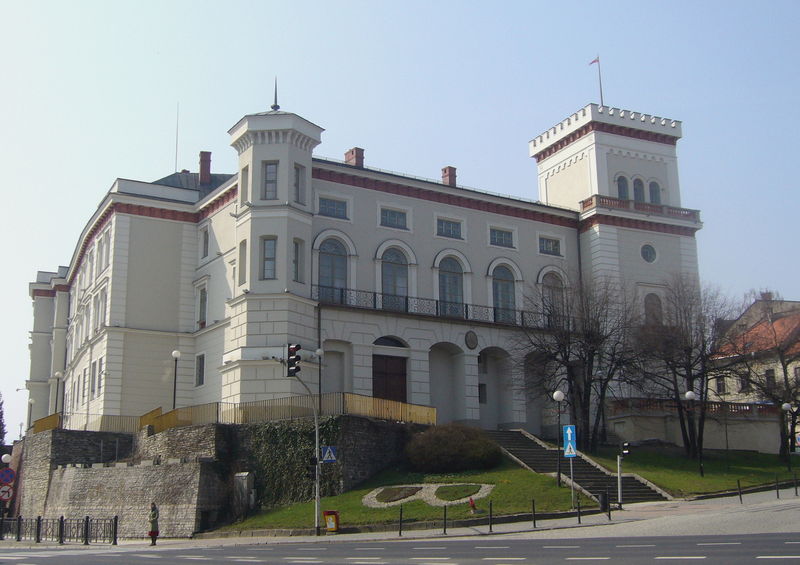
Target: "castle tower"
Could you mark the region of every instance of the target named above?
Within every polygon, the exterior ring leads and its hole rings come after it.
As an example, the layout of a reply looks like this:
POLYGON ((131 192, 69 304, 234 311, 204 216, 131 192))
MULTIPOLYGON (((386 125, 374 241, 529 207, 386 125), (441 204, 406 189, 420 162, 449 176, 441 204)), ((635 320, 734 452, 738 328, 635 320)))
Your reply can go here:
POLYGON ((625 273, 624 285, 635 291, 642 302, 649 295, 663 297, 663 287, 676 273, 698 278, 697 248, 694 233, 702 227, 698 211, 681 208, 681 195, 678 176, 676 145, 682 134, 680 121, 590 103, 530 141, 528 150, 539 166, 539 196, 546 204, 579 210, 580 214, 580 232, 581 270, 583 277, 622 279, 621 273, 625 273))
MULTIPOLYGON (((245 116, 229 130, 232 146, 238 151, 239 163, 238 205, 233 216, 229 247, 236 249, 228 260, 231 290, 226 314, 231 321, 226 331, 222 375, 222 399, 231 402, 244 402, 264 398, 265 392, 277 397, 303 393, 295 379, 285 379, 286 367, 282 364, 287 343, 300 343, 304 352, 318 348, 315 315, 315 303, 308 299, 310 292, 313 199, 311 191, 312 167, 312 151, 320 142, 323 129, 295 114, 280 111, 276 103, 271 111, 245 116)), ((316 377, 309 364, 302 377, 313 382, 316 377)))

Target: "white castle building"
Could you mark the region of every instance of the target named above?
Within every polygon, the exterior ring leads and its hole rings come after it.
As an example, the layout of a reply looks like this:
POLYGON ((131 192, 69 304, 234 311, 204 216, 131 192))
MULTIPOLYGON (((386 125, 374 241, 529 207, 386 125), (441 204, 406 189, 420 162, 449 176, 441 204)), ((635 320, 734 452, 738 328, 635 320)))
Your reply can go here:
POLYGON ((512 425, 539 432, 542 408, 511 387, 506 360, 511 337, 521 325, 536 326, 541 320, 529 301, 538 287, 566 285, 577 276, 616 276, 633 286, 642 306, 658 307, 664 283, 675 272, 698 275, 695 233, 701 226, 698 211, 681 208, 676 149, 682 125, 674 120, 590 104, 534 138, 528 146, 539 167, 539 203, 458 187, 455 167, 444 167, 440 183, 365 167, 363 149, 348 150, 344 162, 314 157, 323 129, 298 115, 278 110, 244 116, 228 132, 239 159, 235 174, 211 174, 210 153, 201 153, 199 173, 179 172, 151 183, 117 179, 85 226, 68 266, 39 274, 30 286, 34 315, 28 388, 32 400, 30 421, 49 415, 140 415, 160 406, 166 409, 221 401, 236 403, 304 394, 298 382, 285 376, 286 343, 300 343, 306 352, 322 351, 304 361, 301 375, 314 391, 351 393, 437 407, 438 422, 463 421, 489 428, 512 425))

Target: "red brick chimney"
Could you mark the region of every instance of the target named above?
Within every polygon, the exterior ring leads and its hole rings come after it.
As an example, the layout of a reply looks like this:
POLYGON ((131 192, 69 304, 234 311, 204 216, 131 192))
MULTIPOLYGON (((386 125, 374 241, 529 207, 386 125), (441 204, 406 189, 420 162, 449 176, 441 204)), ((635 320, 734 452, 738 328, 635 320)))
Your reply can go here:
POLYGON ((455 187, 457 185, 456 174, 456 168, 452 166, 447 166, 442 169, 442 184, 455 187))
POLYGON ((345 160, 346 164, 361 168, 363 168, 364 164, 364 149, 358 147, 354 147, 345 153, 345 160))
POLYGON ((201 151, 200 156, 199 183, 202 185, 207 185, 211 183, 211 151, 201 151))

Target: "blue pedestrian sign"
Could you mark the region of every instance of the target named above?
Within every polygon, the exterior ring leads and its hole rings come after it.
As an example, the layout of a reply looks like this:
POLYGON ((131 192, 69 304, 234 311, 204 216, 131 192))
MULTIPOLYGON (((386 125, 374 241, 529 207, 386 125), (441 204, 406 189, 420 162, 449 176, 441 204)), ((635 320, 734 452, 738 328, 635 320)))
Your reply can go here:
POLYGON ((576 442, 576 433, 574 425, 565 425, 563 428, 563 435, 564 457, 568 458, 577 457, 576 442))
POLYGON ((321 463, 331 463, 337 461, 336 450, 336 446, 320 446, 321 454, 321 463))

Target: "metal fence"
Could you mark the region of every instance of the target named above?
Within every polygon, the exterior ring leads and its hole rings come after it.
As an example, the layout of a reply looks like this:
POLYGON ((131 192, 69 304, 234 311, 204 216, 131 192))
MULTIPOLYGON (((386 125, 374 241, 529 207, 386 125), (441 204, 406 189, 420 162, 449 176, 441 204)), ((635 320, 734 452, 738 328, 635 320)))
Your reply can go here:
POLYGON ((25 518, 21 516, 11 519, 0 516, 0 540, 33 541, 37 543, 44 541, 56 542, 60 544, 71 543, 81 543, 85 545, 92 543, 107 543, 117 546, 118 536, 118 515, 111 518, 93 518, 89 516, 82 518, 44 518, 40 516, 33 518, 25 518))
POLYGON ((243 403, 233 403, 217 402, 179 408, 165 412, 159 407, 141 416, 123 416, 89 415, 78 413, 55 414, 34 422, 34 433, 54 429, 62 429, 136 433, 143 427, 151 425, 156 433, 172 428, 214 423, 223 424, 236 424, 257 423, 313 417, 315 407, 319 409, 319 416, 352 415, 379 419, 431 425, 436 423, 436 407, 411 404, 351 393, 326 393, 321 395, 300 395, 243 403))

